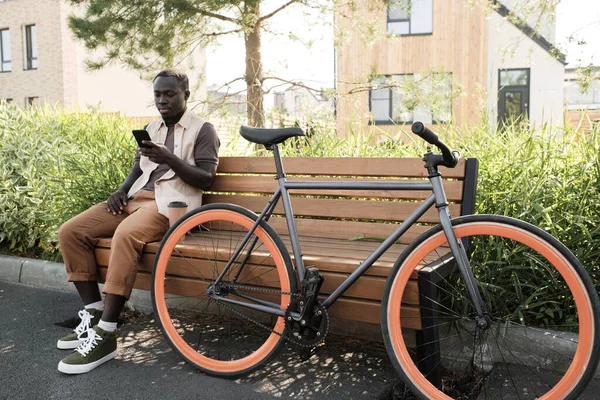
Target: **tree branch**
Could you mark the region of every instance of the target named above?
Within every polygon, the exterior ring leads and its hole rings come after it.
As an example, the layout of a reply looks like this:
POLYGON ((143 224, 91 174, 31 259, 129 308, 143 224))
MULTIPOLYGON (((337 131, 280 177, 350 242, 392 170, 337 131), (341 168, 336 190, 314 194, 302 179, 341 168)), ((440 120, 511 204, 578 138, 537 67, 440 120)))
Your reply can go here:
POLYGON ((298 2, 302 0, 290 0, 290 1, 272 12, 263 16, 258 19, 257 24, 258 24, 272 17, 279 12, 293 4, 298 2))
POLYGON ((239 22, 235 19, 219 14, 208 11, 201 9, 197 9, 198 13, 203 14, 201 15, 207 16, 224 21, 230 22, 236 24, 239 22))
POLYGON ((302 87, 314 92, 322 92, 322 90, 320 89, 316 89, 308 86, 302 83, 291 81, 276 77, 266 77, 262 80, 265 81, 269 79, 274 80, 276 80, 282 82, 285 84, 289 84, 296 87, 302 87))
POLYGON ((230 31, 217 32, 207 33, 203 35, 205 36, 214 37, 231 34, 234 33, 238 33, 243 31, 243 29, 239 28, 239 29, 230 30, 230 31))
POLYGON ((246 79, 243 77, 239 77, 221 85, 217 90, 222 89, 220 88, 228 87, 233 83, 239 81, 243 81, 246 79))

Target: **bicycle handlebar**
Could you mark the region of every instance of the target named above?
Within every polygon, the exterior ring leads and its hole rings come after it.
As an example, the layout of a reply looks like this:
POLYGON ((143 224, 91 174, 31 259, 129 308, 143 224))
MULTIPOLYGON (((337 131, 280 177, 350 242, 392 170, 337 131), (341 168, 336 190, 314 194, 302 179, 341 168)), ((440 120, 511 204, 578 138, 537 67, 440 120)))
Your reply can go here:
POLYGON ((450 168, 454 168, 457 164, 461 154, 457 151, 451 149, 439 139, 438 135, 425 126, 422 122, 417 121, 413 123, 411 128, 412 132, 419 136, 427 142, 435 146, 442 152, 443 160, 443 165, 450 168))

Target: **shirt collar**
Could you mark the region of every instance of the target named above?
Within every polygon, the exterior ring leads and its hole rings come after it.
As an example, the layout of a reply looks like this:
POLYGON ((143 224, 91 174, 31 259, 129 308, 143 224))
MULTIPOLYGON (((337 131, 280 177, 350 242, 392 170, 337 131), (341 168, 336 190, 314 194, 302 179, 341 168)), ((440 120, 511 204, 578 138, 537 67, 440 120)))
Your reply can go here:
MULTIPOLYGON (((179 125, 183 127, 185 129, 189 129, 189 128, 191 121, 192 114, 188 107, 180 119, 174 126, 179 125)), ((161 127, 166 125, 164 119, 161 119, 161 127)))

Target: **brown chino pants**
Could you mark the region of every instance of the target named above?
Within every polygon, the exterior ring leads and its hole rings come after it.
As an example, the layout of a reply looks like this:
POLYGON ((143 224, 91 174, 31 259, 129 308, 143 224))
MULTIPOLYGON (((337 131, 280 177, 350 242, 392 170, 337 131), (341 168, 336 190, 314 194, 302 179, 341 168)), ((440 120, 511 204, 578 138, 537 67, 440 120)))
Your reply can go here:
POLYGON ((62 225, 58 232, 58 236, 61 250, 66 267, 69 282, 86 281, 97 281, 97 267, 94 251, 94 247, 102 237, 113 237, 109 259, 108 269, 103 292, 122 296, 129 298, 134 284, 139 260, 145 243, 160 240, 169 228, 169 222, 167 218, 159 213, 154 198, 154 192, 142 190, 133 195, 128 201, 122 214, 115 215, 107 211, 106 202, 100 203, 74 217, 62 225))

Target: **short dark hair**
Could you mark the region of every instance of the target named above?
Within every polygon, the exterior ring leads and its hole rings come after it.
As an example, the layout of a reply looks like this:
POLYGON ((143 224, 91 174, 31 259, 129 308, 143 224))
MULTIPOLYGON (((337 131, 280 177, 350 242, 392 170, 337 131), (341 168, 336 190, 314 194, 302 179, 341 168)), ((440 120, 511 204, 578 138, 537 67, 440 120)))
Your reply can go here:
POLYGON ((154 78, 153 82, 159 77, 171 77, 175 78, 178 82, 183 91, 189 91, 189 80, 186 74, 180 71, 173 69, 166 69, 159 72, 154 78))

